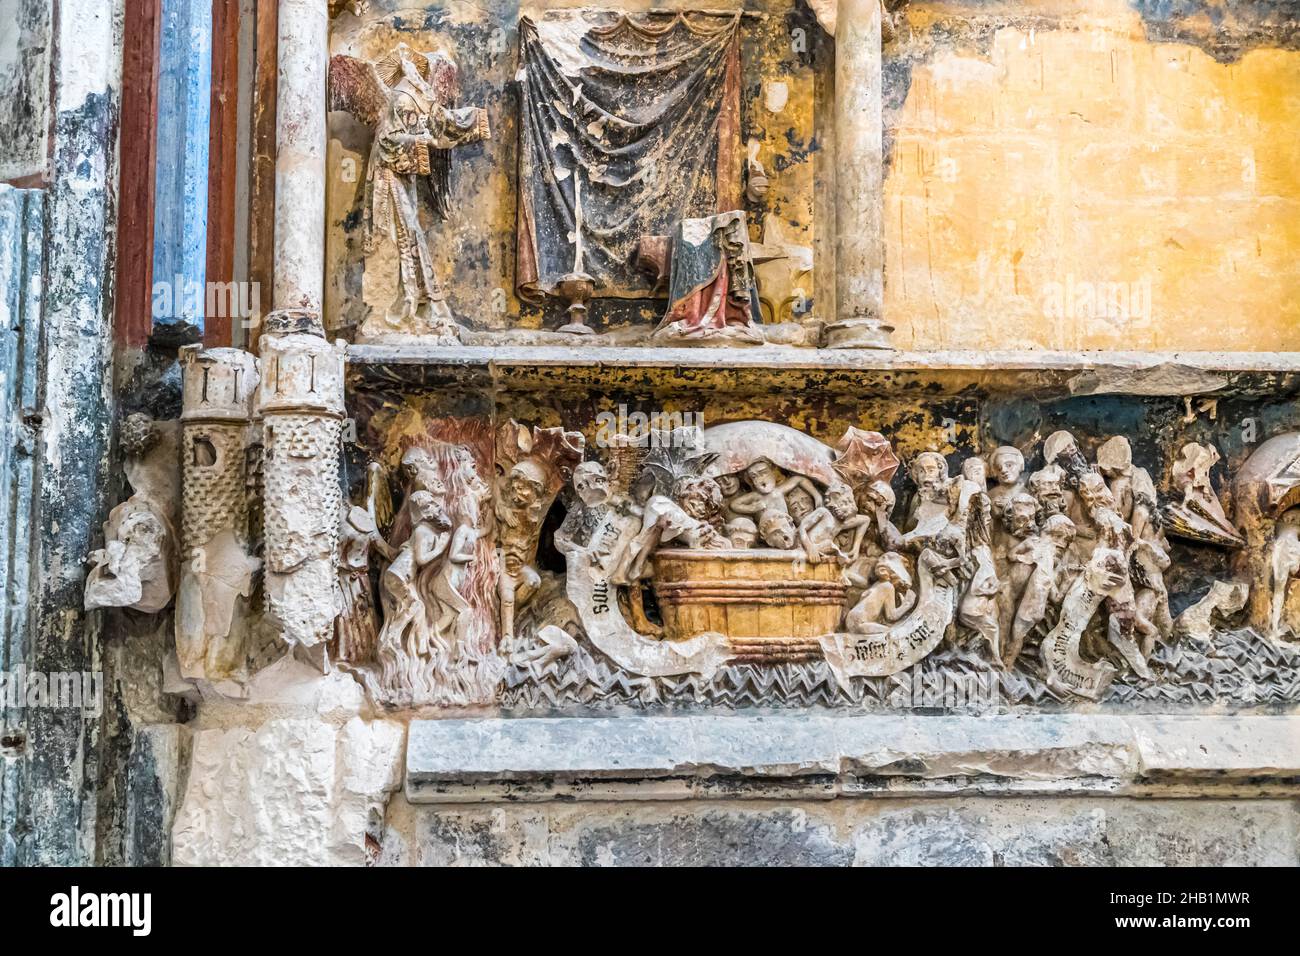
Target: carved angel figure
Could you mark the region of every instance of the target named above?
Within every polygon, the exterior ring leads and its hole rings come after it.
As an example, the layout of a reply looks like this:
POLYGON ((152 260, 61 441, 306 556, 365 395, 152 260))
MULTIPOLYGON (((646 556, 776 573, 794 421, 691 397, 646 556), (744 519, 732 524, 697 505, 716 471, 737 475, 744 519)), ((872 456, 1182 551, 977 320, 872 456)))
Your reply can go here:
POLYGON ((364 204, 364 246, 367 256, 376 250, 379 239, 386 236, 396 245, 399 255, 399 294, 384 317, 390 332, 432 335, 443 341, 459 341, 459 330, 447 306, 442 285, 436 278, 420 211, 425 207, 439 220, 447 218, 452 148, 490 138, 487 112, 480 107, 454 108, 458 79, 457 65, 444 53, 418 53, 401 43, 393 53, 377 64, 346 55, 333 56, 330 69, 330 109, 350 112, 374 131, 367 171, 364 204))

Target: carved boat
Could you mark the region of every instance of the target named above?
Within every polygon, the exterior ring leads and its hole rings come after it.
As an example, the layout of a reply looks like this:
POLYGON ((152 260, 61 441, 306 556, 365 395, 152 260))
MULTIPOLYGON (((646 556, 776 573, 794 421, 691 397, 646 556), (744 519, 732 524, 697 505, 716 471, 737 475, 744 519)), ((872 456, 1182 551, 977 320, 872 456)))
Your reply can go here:
POLYGON ((684 641, 709 632, 725 635, 737 662, 772 663, 820 657, 820 637, 837 631, 848 591, 837 564, 797 562, 798 552, 766 549, 724 550, 663 549, 655 553, 653 582, 667 640, 684 641))

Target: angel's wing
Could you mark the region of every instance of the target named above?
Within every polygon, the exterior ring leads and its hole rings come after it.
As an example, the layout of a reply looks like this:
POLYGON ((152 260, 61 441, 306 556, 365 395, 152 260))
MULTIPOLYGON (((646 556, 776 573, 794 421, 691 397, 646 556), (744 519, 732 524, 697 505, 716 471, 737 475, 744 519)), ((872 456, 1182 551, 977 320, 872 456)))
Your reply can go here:
POLYGON ((329 110, 348 111, 360 121, 372 127, 377 125, 387 104, 387 92, 373 63, 343 54, 331 57, 329 79, 329 110))

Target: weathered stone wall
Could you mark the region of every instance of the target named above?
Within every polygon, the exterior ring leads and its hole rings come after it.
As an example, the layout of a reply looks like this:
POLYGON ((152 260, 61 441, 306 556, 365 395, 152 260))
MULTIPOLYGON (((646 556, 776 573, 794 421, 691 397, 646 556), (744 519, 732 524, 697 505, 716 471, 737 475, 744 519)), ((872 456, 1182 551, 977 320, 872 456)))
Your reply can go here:
MULTIPOLYGON (((1296 12, 1286 5, 1202 3, 1171 5, 1124 0, 996 1, 920 0, 894 6, 894 36, 884 51, 886 308, 898 348, 1204 349, 1281 350, 1300 348, 1297 187, 1296 12)), ((558 309, 520 303, 514 292, 517 17, 535 11, 527 4, 458 5, 433 10, 382 0, 362 19, 340 16, 332 34, 333 51, 380 58, 397 42, 451 52, 461 68, 461 103, 488 106, 494 139, 457 152, 451 217, 432 232, 437 273, 457 277, 448 290, 453 312, 471 329, 556 328, 558 309)), ((768 16, 745 24, 742 139, 756 142, 772 188, 765 206, 750 208, 756 224, 771 212, 790 241, 814 251, 809 313, 834 320, 833 188, 833 46, 802 1, 767 0, 750 6, 768 16)), ((359 200, 365 179, 367 131, 342 112, 331 117, 327 320, 332 329, 350 330, 392 298, 392 252, 371 256, 363 284, 359 200)), ((663 302, 597 299, 591 313, 597 328, 655 323, 663 302)), ((637 1, 614 5, 634 11, 651 5, 637 1)))
POLYGON ((902 12, 898 43, 887 53, 886 305, 900 347, 969 348, 1002 347, 1283 350, 1300 348, 1300 271, 1296 264, 1300 105, 1295 98, 1297 10, 1288 4, 1203 2, 1172 4, 1122 0, 1035 2, 909 2, 902 12))
POLYGON ((0 182, 16 180, 42 181, 48 170, 48 137, 50 122, 50 66, 52 59, 53 0, 0 0, 0 22, 6 25, 0 40, 0 115, 0 182))
POLYGON ((720 801, 439 808, 410 805, 399 798, 391 804, 378 865, 491 866, 705 866, 1295 866, 1300 864, 1300 804, 1293 800, 1214 800, 1051 797, 946 797, 797 803, 720 801))
MULTIPOLYGON (((112 385, 112 286, 116 225, 117 139, 121 60, 121 4, 90 0, 64 0, 42 30, 30 16, 40 4, 25 4, 16 41, 24 49, 58 51, 52 59, 48 129, 39 110, 21 121, 27 126, 17 145, 27 144, 51 165, 44 186, 41 276, 31 290, 39 299, 23 316, 19 340, 31 349, 23 359, 34 372, 5 425, 32 457, 30 533, 14 547, 31 546, 21 578, 10 581, 11 613, 24 632, 11 643, 4 665, 42 674, 94 674, 102 670, 99 618, 83 611, 84 562, 96 543, 113 484, 109 453, 115 403, 112 385)), ((6 719, 5 773, 0 812, 8 836, 1 859, 22 864, 91 863, 95 858, 100 717, 74 708, 25 707, 6 719)), ((22 76, 18 88, 6 86, 0 99, 23 98, 22 76)))

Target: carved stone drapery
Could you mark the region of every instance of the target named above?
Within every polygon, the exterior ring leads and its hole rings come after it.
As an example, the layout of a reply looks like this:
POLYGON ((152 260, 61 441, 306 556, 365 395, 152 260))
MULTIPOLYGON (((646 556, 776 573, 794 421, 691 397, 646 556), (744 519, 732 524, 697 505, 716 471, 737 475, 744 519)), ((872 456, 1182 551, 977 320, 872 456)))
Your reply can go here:
POLYGON ((741 207, 741 150, 739 138, 739 17, 685 13, 667 16, 560 10, 520 22, 522 96, 517 286, 525 299, 551 295, 565 275, 584 272, 593 276, 598 296, 640 298, 653 292, 649 281, 633 266, 634 250, 642 236, 670 234, 679 219, 731 211, 741 207))

